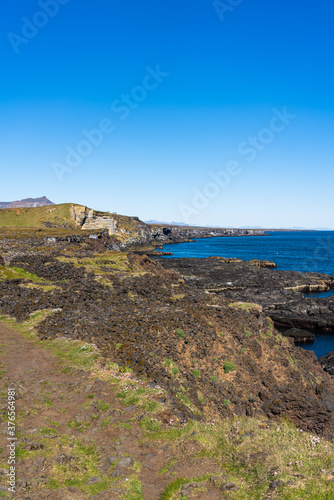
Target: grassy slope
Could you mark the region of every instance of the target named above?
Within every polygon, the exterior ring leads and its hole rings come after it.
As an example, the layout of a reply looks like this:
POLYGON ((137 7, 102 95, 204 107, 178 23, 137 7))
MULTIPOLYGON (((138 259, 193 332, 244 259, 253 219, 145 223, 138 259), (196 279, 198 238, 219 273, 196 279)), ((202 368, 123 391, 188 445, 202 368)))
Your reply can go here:
MULTIPOLYGON (((182 486, 190 482, 202 482, 197 492, 204 491, 212 476, 218 476, 203 469, 200 473, 182 475, 171 472, 176 464, 183 465, 187 460, 196 468, 196 461, 211 458, 223 474, 238 487, 237 491, 229 491, 228 496, 231 500, 262 499, 270 484, 275 481, 292 482, 287 485, 278 485, 269 498, 287 500, 329 500, 334 498, 333 467, 333 444, 322 439, 316 439, 310 434, 301 432, 285 419, 273 422, 247 417, 202 423, 190 421, 185 425, 176 420, 171 424, 162 424, 159 420, 159 414, 163 407, 155 401, 154 389, 150 393, 142 389, 141 384, 134 384, 129 392, 128 381, 119 377, 117 365, 106 365, 102 371, 97 350, 80 341, 65 341, 58 339, 40 342, 37 338, 33 329, 50 311, 33 314, 29 321, 19 324, 3 315, 0 319, 15 328, 42 348, 50 349, 60 358, 64 371, 70 375, 71 367, 90 371, 96 377, 110 382, 111 388, 124 405, 136 405, 140 412, 144 410, 146 414, 140 424, 141 431, 137 438, 139 442, 152 443, 158 447, 168 444, 170 456, 158 474, 169 482, 161 498, 165 500, 179 499, 182 486)), ((82 479, 80 473, 74 484, 71 470, 65 467, 48 472, 51 478, 48 488, 56 491, 73 484, 84 499, 87 493, 94 494, 114 484, 111 478, 108 483, 90 487, 86 486, 86 478, 99 472, 96 466, 99 454, 92 444, 84 463, 85 473, 82 479)), ((123 499, 144 500, 140 482, 140 464, 117 484, 128 489, 123 499)), ((45 439, 49 454, 58 453, 57 445, 67 446, 70 438, 65 434, 54 440, 45 439)), ((87 452, 79 441, 73 440, 71 453, 87 452)), ((41 428, 41 434, 57 433, 57 429, 41 428)), ((211 481, 218 485, 227 481, 223 476, 211 481)), ((128 421, 129 426, 134 425, 134 418, 128 421)), ((20 458, 27 458, 29 454, 25 452, 20 458)), ((33 455, 37 457, 42 453, 37 451, 33 455)), ((7 496, 0 492, 0 497, 7 496)), ((6 467, 4 462, 0 467, 6 467)))
POLYGON ((5 209, 0 210, 0 227, 23 228, 45 228, 44 223, 48 222, 59 225, 61 228, 66 222, 66 226, 76 228, 77 226, 70 215, 70 210, 71 204, 62 204, 58 205, 29 208, 5 209))

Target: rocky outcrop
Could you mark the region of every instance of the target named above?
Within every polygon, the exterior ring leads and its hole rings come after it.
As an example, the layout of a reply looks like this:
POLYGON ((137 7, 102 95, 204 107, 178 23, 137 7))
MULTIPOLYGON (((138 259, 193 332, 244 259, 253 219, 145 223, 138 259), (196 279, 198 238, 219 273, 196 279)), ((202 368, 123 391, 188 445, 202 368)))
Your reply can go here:
POLYGON ((0 255, 0 266, 5 266, 5 262, 1 254, 0 255))
MULTIPOLYGON (((240 236, 263 235, 265 231, 259 230, 225 229, 216 229, 201 227, 150 225, 143 222, 138 217, 127 217, 114 213, 102 212, 91 209, 85 206, 77 205, 72 205, 71 210, 71 215, 74 220, 82 230, 92 231, 107 230, 109 234, 121 238, 121 248, 124 249, 130 246, 137 245, 146 245, 160 246, 166 243, 176 243, 184 241, 190 241, 194 238, 198 238, 220 236, 240 236)), ((264 261, 254 261, 254 265, 262 267, 274 267, 275 263, 268 263, 264 261)))
POLYGON ((207 259, 158 259, 165 268, 175 268, 182 274, 187 282, 210 293, 218 294, 233 303, 239 301, 247 303, 255 303, 261 305, 265 313, 272 318, 277 326, 310 330, 319 329, 325 331, 334 331, 334 296, 325 298, 305 298, 304 293, 317 290, 326 291, 334 288, 334 277, 323 274, 272 270, 260 265, 235 259, 226 259, 219 257, 211 257, 207 259))
POLYGON ((288 326, 299 328, 318 329, 329 332, 334 331, 334 296, 323 298, 301 298, 297 300, 292 300, 282 304, 276 304, 267 308, 267 312, 277 325, 288 326))
POLYGON ((334 376, 334 351, 331 351, 331 352, 324 356, 318 359, 323 369, 328 373, 333 376, 334 376))
POLYGON ((119 239, 120 247, 122 250, 134 245, 149 245, 151 240, 150 230, 144 222, 140 221, 138 217, 129 217, 113 213, 97 211, 81 205, 72 205, 71 210, 71 216, 81 229, 85 231, 92 231, 96 232, 101 231, 107 231, 108 236, 114 236, 119 239))
POLYGON ((277 268, 277 267, 276 263, 269 261, 263 260, 253 259, 249 261, 248 260, 248 264, 253 265, 257 267, 265 268, 269 269, 273 269, 277 268))
POLYGON ((264 235, 264 230, 236 229, 211 228, 203 227, 182 226, 174 225, 165 225, 149 224, 151 235, 151 242, 157 246, 168 243, 177 243, 186 241, 190 241, 195 238, 218 237, 237 236, 245 236, 264 235))
POLYGON ((295 328, 290 328, 292 329, 287 330, 282 334, 287 337, 293 338, 295 344, 297 345, 302 344, 306 344, 314 342, 315 338, 315 334, 308 331, 295 328))

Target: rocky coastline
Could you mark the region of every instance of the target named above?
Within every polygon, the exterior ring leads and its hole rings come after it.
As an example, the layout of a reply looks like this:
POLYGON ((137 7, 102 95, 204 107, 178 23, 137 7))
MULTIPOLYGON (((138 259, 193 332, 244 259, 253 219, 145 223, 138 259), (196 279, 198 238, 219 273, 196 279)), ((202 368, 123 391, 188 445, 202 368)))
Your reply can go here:
POLYGON ((46 311, 45 319, 38 325, 40 340, 60 337, 92 343, 97 346, 107 362, 116 362, 123 370, 130 369, 166 389, 169 403, 178 417, 196 419, 262 415, 272 418, 286 416, 302 429, 329 435, 334 432, 334 386, 330 374, 325 372, 312 352, 296 349, 291 341, 275 330, 270 312, 274 299, 280 306, 299 293, 290 288, 332 287, 334 278, 323 275, 285 273, 272 269, 273 263, 258 261, 247 263, 233 259, 189 259, 169 260, 106 248, 105 242, 113 243, 109 236, 82 239, 72 234, 58 234, 50 232, 47 243, 44 235, 38 238, 18 234, 11 240, 6 232, 0 243, 4 266, 0 266, 0 313, 24 321, 39 311, 46 311))
POLYGON ((264 261, 253 261, 245 262, 238 259, 228 259, 220 257, 212 257, 205 259, 182 258, 178 259, 166 259, 155 257, 165 269, 176 269, 184 278, 185 282, 210 294, 214 294, 226 299, 233 303, 241 302, 259 304, 267 315, 271 317, 276 327, 303 329, 311 332, 315 330, 327 332, 334 332, 334 296, 321 298, 317 297, 305 297, 304 294, 310 292, 322 292, 334 289, 334 276, 323 274, 273 270, 276 264, 264 261))

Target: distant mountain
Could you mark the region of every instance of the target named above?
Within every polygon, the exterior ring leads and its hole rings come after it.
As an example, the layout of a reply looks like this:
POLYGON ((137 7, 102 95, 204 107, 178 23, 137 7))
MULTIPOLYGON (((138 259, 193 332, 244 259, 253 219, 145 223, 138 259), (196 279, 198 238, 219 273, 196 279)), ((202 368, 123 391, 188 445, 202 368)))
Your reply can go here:
POLYGON ((45 197, 37 198, 29 198, 22 200, 18 201, 6 202, 0 202, 0 209, 18 208, 33 207, 38 207, 54 205, 54 203, 49 200, 44 196, 45 197))
POLYGON ((160 221, 154 220, 150 220, 148 221, 143 221, 147 224, 162 224, 169 225, 184 226, 188 226, 190 225, 183 222, 179 222, 171 221, 173 222, 160 221))

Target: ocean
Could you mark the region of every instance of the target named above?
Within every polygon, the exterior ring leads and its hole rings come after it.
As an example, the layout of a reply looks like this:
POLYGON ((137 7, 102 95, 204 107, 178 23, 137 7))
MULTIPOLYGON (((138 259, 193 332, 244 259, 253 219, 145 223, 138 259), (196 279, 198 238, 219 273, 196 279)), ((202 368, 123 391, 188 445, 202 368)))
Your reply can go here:
MULTIPOLYGON (((277 231, 265 236, 231 237, 218 237, 195 239, 194 242, 164 245, 163 251, 171 251, 173 255, 164 258, 180 258, 184 257, 203 258, 214 256, 220 256, 228 258, 239 258, 246 261, 253 259, 267 260, 275 262, 280 270, 286 270, 323 273, 334 275, 334 231, 284 232, 277 231)), ((314 343, 302 347, 314 351, 318 357, 323 356, 334 349, 334 334, 315 332, 316 338, 314 343)), ((334 289, 329 292, 309 294, 307 296, 325 297, 334 294, 334 289)))

